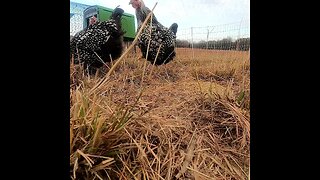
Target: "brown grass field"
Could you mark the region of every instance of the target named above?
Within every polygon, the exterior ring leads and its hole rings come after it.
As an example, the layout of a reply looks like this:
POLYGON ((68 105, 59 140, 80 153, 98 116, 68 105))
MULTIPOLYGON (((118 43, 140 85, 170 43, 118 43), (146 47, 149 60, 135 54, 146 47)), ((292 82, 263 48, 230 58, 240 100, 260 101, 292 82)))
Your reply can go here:
POLYGON ((72 179, 108 179, 161 180, 186 179, 205 180, 209 179, 222 180, 226 179, 245 180, 250 179, 250 70, 250 52, 232 51, 195 50, 178 48, 176 58, 166 65, 154 66, 145 60, 132 53, 127 55, 107 80, 95 91, 90 91, 107 73, 108 67, 103 68, 94 76, 85 75, 80 66, 71 64, 70 69, 70 118, 70 175, 72 179))

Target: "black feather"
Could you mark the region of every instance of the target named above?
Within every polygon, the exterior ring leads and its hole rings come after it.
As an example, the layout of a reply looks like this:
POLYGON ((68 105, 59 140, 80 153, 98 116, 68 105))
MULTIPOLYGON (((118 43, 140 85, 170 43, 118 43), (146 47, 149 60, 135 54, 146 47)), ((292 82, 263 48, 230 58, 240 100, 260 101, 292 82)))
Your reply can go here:
MULTIPOLYGON (((138 38, 138 45, 141 50, 143 57, 153 64, 157 65, 166 64, 173 60, 176 55, 175 48, 176 40, 176 36, 178 25, 177 23, 173 23, 169 29, 165 27, 158 21, 153 14, 152 24, 150 26, 150 19, 149 21, 142 31, 141 35, 138 38), (150 45, 148 50, 148 46, 150 38, 151 37, 150 45), (147 50, 149 55, 147 57, 147 50), (150 28, 152 29, 150 34, 150 28), (158 50, 159 53, 157 57, 158 50)), ((144 22, 148 14, 151 12, 150 9, 144 6, 136 10, 137 21, 144 22)), ((141 27, 141 23, 138 28, 139 30, 141 27)))
POLYGON ((77 33, 73 37, 70 42, 70 55, 74 57, 74 63, 76 64, 80 63, 83 64, 85 69, 89 71, 90 74, 93 74, 98 68, 102 67, 104 63, 109 62, 118 58, 121 56, 123 49, 123 35, 124 33, 121 28, 121 18, 124 11, 120 8, 115 8, 110 18, 110 20, 101 22, 97 22, 88 26, 89 27, 77 33))

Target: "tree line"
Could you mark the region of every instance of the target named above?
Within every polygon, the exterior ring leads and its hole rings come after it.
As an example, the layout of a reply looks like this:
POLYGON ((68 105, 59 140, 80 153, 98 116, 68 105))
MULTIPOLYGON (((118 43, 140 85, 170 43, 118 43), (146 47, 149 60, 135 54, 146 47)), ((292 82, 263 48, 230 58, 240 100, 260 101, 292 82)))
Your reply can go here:
MULTIPOLYGON (((229 37, 219 40, 215 41, 215 40, 208 41, 204 41, 194 42, 193 44, 193 48, 209 49, 224 50, 231 50, 248 51, 250 47, 250 38, 240 38, 236 40, 231 40, 233 39, 229 37)), ((177 47, 186 48, 192 48, 192 43, 186 40, 181 40, 177 39, 176 44, 177 47)))

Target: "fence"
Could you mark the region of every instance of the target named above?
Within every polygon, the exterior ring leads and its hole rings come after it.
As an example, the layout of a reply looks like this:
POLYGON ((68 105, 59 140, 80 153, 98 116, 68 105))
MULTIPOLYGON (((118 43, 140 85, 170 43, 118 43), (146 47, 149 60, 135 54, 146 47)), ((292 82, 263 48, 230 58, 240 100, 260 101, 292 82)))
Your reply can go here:
POLYGON ((177 38, 177 47, 198 48, 207 49, 230 50, 249 50, 250 46, 250 26, 249 22, 245 21, 239 22, 214 26, 198 27, 193 27, 185 29, 178 29, 177 38))
POLYGON ((70 2, 70 35, 72 35, 72 36, 79 31, 83 29, 83 12, 89 5, 82 4, 73 2, 70 2))

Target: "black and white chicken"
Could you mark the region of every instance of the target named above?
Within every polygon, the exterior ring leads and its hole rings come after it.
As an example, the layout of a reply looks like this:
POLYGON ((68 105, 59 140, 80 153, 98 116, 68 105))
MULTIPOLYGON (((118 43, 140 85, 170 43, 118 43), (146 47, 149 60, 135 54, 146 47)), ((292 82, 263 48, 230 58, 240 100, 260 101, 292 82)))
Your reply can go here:
MULTIPOLYGON (((176 55, 175 48, 177 28, 178 28, 178 24, 174 23, 168 28, 162 25, 153 14, 152 17, 152 23, 150 26, 150 19, 149 21, 142 31, 141 35, 138 38, 138 45, 142 53, 143 57, 153 64, 157 65, 166 64, 172 60, 176 55), (151 38, 150 44, 148 50, 148 46, 150 38, 150 36, 151 38), (151 29, 151 37, 150 34, 150 27, 151 29)), ((142 0, 130 0, 129 5, 131 4, 135 11, 138 24, 138 30, 140 29, 142 24, 145 20, 148 15, 151 11, 148 7, 147 8, 142 0)))
POLYGON ((114 10, 109 20, 105 21, 99 21, 93 16, 89 22, 89 26, 85 29, 77 33, 73 37, 70 42, 70 52, 71 58, 73 55, 74 63, 77 64, 83 64, 85 69, 90 73, 88 74, 94 74, 98 68, 102 67, 104 63, 109 62, 118 58, 121 56, 123 49, 123 37, 124 33, 121 27, 121 18, 125 10, 117 7, 114 10))

